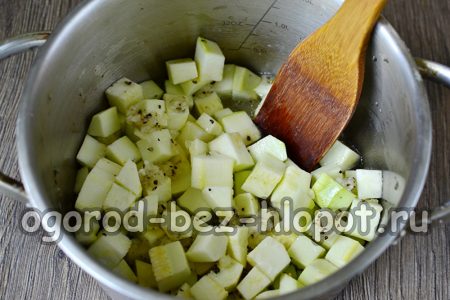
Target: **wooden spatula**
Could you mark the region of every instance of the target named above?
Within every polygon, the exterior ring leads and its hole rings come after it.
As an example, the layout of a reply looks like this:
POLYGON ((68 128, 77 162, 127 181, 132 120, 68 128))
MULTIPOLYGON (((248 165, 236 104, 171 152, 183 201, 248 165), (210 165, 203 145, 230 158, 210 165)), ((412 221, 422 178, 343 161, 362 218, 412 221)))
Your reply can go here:
POLYGON ((309 171, 313 169, 321 158, 337 139, 353 115, 361 93, 364 75, 365 55, 371 32, 378 19, 387 0, 346 0, 336 15, 321 28, 298 45, 290 55, 287 62, 283 65, 276 77, 272 88, 256 117, 255 121, 265 134, 270 134, 286 142, 290 157, 303 168, 309 171))

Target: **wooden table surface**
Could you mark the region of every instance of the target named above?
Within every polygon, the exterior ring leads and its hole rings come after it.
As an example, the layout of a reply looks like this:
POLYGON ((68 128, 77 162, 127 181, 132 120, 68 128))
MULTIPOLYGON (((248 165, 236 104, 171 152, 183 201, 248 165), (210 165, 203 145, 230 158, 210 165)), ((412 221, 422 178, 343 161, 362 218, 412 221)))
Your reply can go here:
MULTIPOLYGON (((23 205, 3 196, 0 200, 0 299, 106 299, 107 297, 95 281, 74 264, 54 245, 41 244, 39 235, 30 236, 22 232, 19 225, 23 205)), ((353 279, 336 299, 359 299, 363 298, 378 299, 450 299, 450 225, 439 225, 426 235, 407 236, 397 245, 389 249, 361 275, 353 279)), ((450 0, 391 0, 385 12, 387 19, 391 21, 414 55, 435 60, 450 66, 450 0)), ((427 83, 434 126, 434 148, 430 173, 419 207, 421 209, 434 207, 450 199, 450 128, 446 127, 450 119, 450 91, 434 83, 427 83)), ((31 52, 0 62, 0 169, 19 179, 16 153, 14 127, 23 80, 26 76, 32 61, 34 54, 31 52)), ((52 29, 80 0, 0 0, 0 40, 22 33, 52 29)))

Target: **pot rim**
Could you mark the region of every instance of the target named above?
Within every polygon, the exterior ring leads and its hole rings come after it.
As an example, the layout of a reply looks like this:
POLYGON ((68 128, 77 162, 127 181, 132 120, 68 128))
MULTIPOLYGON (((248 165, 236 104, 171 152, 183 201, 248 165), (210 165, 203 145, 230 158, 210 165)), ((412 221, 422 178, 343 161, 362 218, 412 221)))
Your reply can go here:
MULTIPOLYGON (((70 13, 58 26, 48 41, 39 52, 27 80, 24 91, 17 124, 17 142, 20 173, 26 190, 30 198, 30 202, 33 207, 42 210, 48 209, 49 205, 43 196, 43 190, 34 179, 32 170, 35 165, 33 158, 33 149, 27 146, 30 139, 30 132, 34 127, 29 116, 33 115, 32 106, 27 104, 34 100, 32 96, 39 88, 33 79, 39 77, 42 66, 50 60, 54 51, 58 51, 58 43, 87 15, 91 15, 101 1, 93 1, 85 0, 70 13)), ((427 94, 421 77, 409 50, 389 22, 382 18, 376 27, 377 34, 382 34, 401 55, 402 63, 405 67, 405 76, 409 76, 413 79, 409 87, 413 92, 414 98, 410 99, 414 106, 414 117, 417 123, 416 130, 417 141, 414 151, 414 160, 415 170, 409 177, 400 202, 406 207, 415 207, 419 199, 424 186, 430 164, 432 144, 432 128, 431 117, 427 94)), ((139 286, 116 275, 90 257, 84 248, 76 241, 72 235, 62 231, 62 238, 58 245, 70 259, 103 285, 128 298, 138 299, 151 297, 165 299, 173 298, 154 290, 150 290, 139 286)), ((382 235, 369 244, 363 252, 345 267, 318 283, 304 288, 298 291, 279 297, 281 299, 311 299, 341 289, 355 276, 361 273, 385 251, 394 241, 405 225, 403 223, 396 234, 382 235)))

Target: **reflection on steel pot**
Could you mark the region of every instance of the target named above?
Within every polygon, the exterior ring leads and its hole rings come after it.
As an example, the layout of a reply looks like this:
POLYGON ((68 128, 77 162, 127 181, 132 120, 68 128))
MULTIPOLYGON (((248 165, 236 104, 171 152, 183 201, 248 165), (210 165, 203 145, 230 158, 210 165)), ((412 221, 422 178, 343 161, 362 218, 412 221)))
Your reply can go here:
MULTIPOLYGON (((52 208, 62 211, 70 210, 74 204, 73 186, 76 169, 75 155, 83 138, 89 117, 104 106, 103 92, 114 81, 125 75, 138 82, 158 73, 160 80, 164 77, 164 60, 190 55, 198 35, 218 41, 227 57, 235 63, 244 64, 256 71, 275 73, 297 43, 329 19, 338 10, 341 0, 259 0, 174 0, 170 1, 154 0, 93 0, 85 2, 63 21, 40 51, 26 85, 17 127, 17 134, 20 170, 26 194, 19 183, 0 176, 0 189, 16 198, 29 201, 31 205, 41 210, 52 208)), ((398 179, 403 189, 386 189, 386 197, 404 207, 415 207, 425 182, 430 159, 432 135, 430 113, 422 79, 408 50, 388 23, 382 19, 376 27, 368 54, 365 85, 359 107, 345 134, 345 139, 356 147, 363 154, 365 166, 386 170, 385 174, 398 179)), ((99 281, 110 294, 116 297, 136 299, 169 297, 155 291, 144 289, 115 275, 92 259, 70 234, 66 234, 58 244, 71 259, 99 281)), ((396 235, 381 235, 368 246, 364 252, 347 266, 323 281, 281 298, 304 299, 333 296, 353 277, 360 273, 394 242, 396 235)), ((29 35, 0 44, 0 58, 44 43, 45 34, 29 35)), ((439 65, 439 72, 428 72, 439 80, 448 82, 448 70, 439 65)), ((436 67, 435 63, 423 63, 420 68, 436 67)))

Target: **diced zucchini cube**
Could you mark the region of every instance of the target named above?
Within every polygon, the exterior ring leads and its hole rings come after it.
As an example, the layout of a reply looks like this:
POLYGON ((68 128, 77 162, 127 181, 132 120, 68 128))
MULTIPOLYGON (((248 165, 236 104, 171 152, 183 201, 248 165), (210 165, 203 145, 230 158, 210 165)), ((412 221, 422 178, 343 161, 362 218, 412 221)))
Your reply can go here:
POLYGON ((323 236, 323 239, 321 243, 320 243, 322 247, 323 247, 327 250, 329 250, 334 243, 335 243, 339 236, 338 232, 332 231, 323 236))
POLYGON ((194 103, 197 113, 200 115, 204 113, 211 115, 218 111, 223 110, 223 105, 221 100, 218 95, 214 92, 205 92, 205 94, 196 95, 194 99, 194 103))
POLYGON ((208 208, 209 206, 201 190, 190 187, 184 192, 182 196, 177 199, 177 204, 181 207, 186 210, 191 214, 195 214, 199 209, 204 210, 208 208))
POLYGON ((137 282, 137 278, 133 271, 130 267, 125 260, 121 260, 118 265, 117 265, 112 269, 113 273, 114 273, 128 280, 136 283, 137 282))
POLYGON ((103 203, 103 210, 110 210, 112 209, 124 212, 128 210, 133 204, 137 200, 137 196, 131 192, 127 189, 113 182, 112 188, 107 195, 105 200, 103 203))
POLYGON ((186 149, 186 142, 196 140, 194 139, 199 139, 205 142, 208 142, 214 138, 215 137, 209 134, 203 129, 200 126, 193 122, 189 121, 187 121, 185 125, 182 129, 177 139, 178 144, 179 144, 186 149))
POLYGON ((168 118, 168 128, 172 130, 181 130, 186 123, 189 116, 189 111, 190 101, 193 101, 191 96, 187 96, 177 95, 165 94, 163 98, 165 99, 168 118))
POLYGON ((265 98, 268 94, 270 92, 273 82, 273 81, 272 77, 268 76, 262 76, 262 79, 260 83, 254 90, 258 95, 261 99, 265 99, 265 98))
MULTIPOLYGON (((168 238, 172 241, 178 240, 179 241, 192 237, 193 232, 192 230, 176 227, 175 225, 168 222, 165 222, 160 225, 163 230, 168 238)), ((188 214, 183 210, 177 207, 176 208, 175 212, 170 209, 165 209, 161 214, 163 219, 167 220, 172 217, 174 220, 181 218, 186 221, 186 224, 192 224, 192 220, 189 214, 188 214)))
POLYGON ((219 209, 217 210, 231 209, 232 207, 233 195, 233 191, 231 187, 219 186, 208 186, 203 189, 202 193, 205 200, 210 208, 214 210, 219 209))
POLYGON ((159 241, 165 236, 165 232, 158 226, 150 226, 139 236, 143 239, 147 241, 150 246, 151 247, 152 247, 156 246, 159 241))
POLYGON ((95 137, 101 137, 105 138, 115 133, 121 129, 120 122, 118 116, 117 109, 116 107, 112 107, 105 110, 93 116, 88 129, 88 134, 95 137))
POLYGON ((197 282, 191 287, 190 292, 195 300, 225 300, 228 296, 228 292, 218 283, 214 280, 209 275, 205 275, 197 282))
POLYGON ((310 187, 311 181, 311 176, 309 172, 304 171, 297 166, 293 164, 289 164, 286 169, 283 178, 274 191, 271 197, 271 203, 274 208, 282 209, 281 205, 283 200, 287 198, 292 200, 292 210, 294 211, 299 208, 306 209, 312 209, 315 205, 313 200, 311 196, 311 191, 310 187))
POLYGON ((343 172, 341 166, 335 164, 331 164, 329 165, 323 166, 311 172, 312 177, 314 181, 317 181, 319 177, 323 174, 326 174, 335 180, 343 177, 343 172))
POLYGON ((179 195, 185 191, 190 187, 191 183, 191 166, 189 161, 183 153, 182 155, 177 155, 166 162, 160 165, 160 167, 165 174, 171 179, 171 187, 172 195, 179 195))
POLYGON ((320 166, 333 165, 339 165, 343 171, 348 170, 356 166, 360 160, 360 156, 354 151, 339 141, 336 141, 335 143, 320 161, 320 166))
POLYGON ((188 81, 181 83, 180 86, 182 90, 184 95, 190 96, 194 94, 204 87, 211 83, 211 80, 198 77, 198 78, 188 81))
POLYGON ((219 272, 212 272, 208 275, 225 289, 229 291, 234 289, 239 281, 241 275, 243 270, 244 266, 229 256, 224 256, 219 260, 218 264, 219 272))
POLYGON ((147 196, 143 198, 136 202, 133 208, 133 210, 137 211, 139 209, 139 205, 144 205, 144 216, 147 217, 153 217, 157 216, 158 212, 159 198, 156 194, 151 196, 147 196))
POLYGON ((297 234, 292 232, 288 233, 289 232, 281 233, 277 233, 273 232, 271 236, 281 243, 284 247, 288 250, 291 246, 297 239, 298 235, 297 234))
POLYGON ((80 211, 91 209, 98 209, 102 208, 103 204, 110 189, 114 181, 114 175, 111 174, 99 168, 94 168, 88 175, 84 183, 78 196, 75 204, 75 208, 80 211))
POLYGON ((246 68, 238 66, 236 66, 234 74, 232 95, 234 100, 239 100, 243 101, 250 100, 257 100, 258 96, 254 90, 261 82, 261 77, 255 74, 246 68))
POLYGON ((261 293, 254 298, 256 299, 268 299, 275 298, 280 296, 280 290, 276 289, 277 290, 268 290, 261 293))
POLYGON ((98 238, 97 233, 99 232, 100 226, 98 221, 94 218, 92 218, 89 222, 89 224, 86 224, 86 222, 83 222, 82 226, 75 234, 76 240, 80 243, 85 246, 88 246, 95 242, 98 238))
POLYGON ((250 154, 246 148, 239 134, 235 133, 224 133, 209 143, 209 149, 211 150, 230 157, 234 159, 235 163, 233 169, 235 172, 250 168, 255 164, 250 154))
POLYGON ((207 234, 198 234, 193 243, 189 249, 186 253, 187 259, 192 262, 216 262, 225 255, 227 247, 228 240, 227 236, 223 235, 219 235, 212 233, 207 234))
POLYGON ((153 269, 152 265, 142 261, 136 259, 135 263, 138 282, 138 284, 144 287, 155 288, 157 288, 157 284, 153 270, 153 269))
POLYGON ((89 168, 93 168, 99 159, 105 156, 106 149, 105 145, 99 142, 92 137, 88 135, 86 135, 81 147, 77 155, 76 159, 80 164, 89 168))
POLYGON ((222 124, 222 120, 223 118, 232 114, 233 114, 233 111, 229 108, 225 108, 223 109, 218 111, 214 113, 214 118, 222 124))
POLYGON ((286 274, 281 274, 280 279, 279 295, 290 293, 299 289, 299 284, 297 280, 290 276, 286 274))
POLYGON ((166 64, 169 80, 175 85, 197 78, 198 74, 196 64, 193 60, 189 58, 179 59, 167 61, 166 64))
POLYGON ((383 178, 382 171, 376 170, 371 170, 358 169, 356 172, 356 180, 358 192, 358 199, 364 199, 381 198, 383 190, 383 178))
POLYGON ((365 248, 357 241, 351 238, 344 236, 339 236, 335 243, 332 245, 325 258, 336 266, 339 267, 343 267, 361 253, 365 248))
MULTIPOLYGON (((179 289, 176 295, 177 298, 181 298, 186 300, 190 300, 194 299, 192 294, 191 293, 191 287, 188 283, 184 283, 179 289)), ((192 273, 192 274, 196 275, 193 273, 192 273)))
POLYGON ((108 145, 112 144, 114 142, 123 135, 121 130, 118 131, 106 137, 96 137, 96 138, 99 142, 103 144, 108 145))
POLYGON ((205 113, 203 113, 199 118, 196 123, 201 127, 208 133, 212 135, 217 136, 221 135, 223 132, 222 126, 215 120, 209 115, 205 113))
POLYGON ((105 158, 101 158, 97 163, 95 166, 115 176, 117 176, 120 172, 122 170, 122 166, 111 161, 105 158))
POLYGON ((263 156, 269 154, 281 161, 287 161, 287 156, 286 147, 284 143, 271 135, 268 135, 252 145, 248 147, 249 152, 256 161, 260 160, 263 156))
POLYGON ((126 113, 129 107, 144 99, 143 92, 143 88, 139 84, 135 83, 130 80, 126 78, 122 78, 115 83, 109 88, 106 91, 106 95, 110 105, 112 106, 116 106, 119 112, 126 113))
POLYGON ((299 277, 299 282, 305 286, 314 284, 329 276, 338 270, 336 266, 327 260, 323 259, 317 259, 306 267, 303 271, 299 277))
POLYGON ((191 272, 185 253, 181 244, 178 240, 164 245, 151 248, 149 253, 155 277, 158 287, 161 292, 166 292, 181 286, 190 276, 191 272))
MULTIPOLYGON (((134 105, 130 107, 127 113, 127 123, 133 128, 139 129, 132 133, 140 138, 141 138, 155 130, 167 128, 168 124, 168 117, 166 113, 166 102, 162 100, 153 99, 151 100, 145 100, 141 101, 134 105)), ((126 130, 128 135, 130 130, 126 130)))
POLYGON ((212 154, 210 155, 200 155, 192 157, 192 174, 191 178, 192 182, 191 184, 193 188, 203 189, 209 186, 216 186, 233 187, 233 173, 234 159, 218 154, 212 154))
POLYGON ((141 158, 141 154, 136 146, 128 137, 124 136, 113 143, 106 148, 106 157, 119 164, 123 165, 129 160, 133 160, 131 161, 138 162, 141 158))
POLYGON ((165 202, 169 201, 172 197, 171 184, 171 179, 165 175, 161 168, 155 165, 151 164, 146 164, 144 168, 139 170, 140 179, 143 187, 144 195, 147 196, 151 196, 155 195, 159 197, 159 202, 165 202))
POLYGON ((234 76, 236 65, 227 64, 225 65, 224 66, 223 75, 223 79, 220 81, 216 82, 213 86, 213 90, 222 98, 231 99, 232 97, 233 86, 234 76))
POLYGON ((251 269, 251 270, 237 286, 237 289, 242 296, 246 299, 252 299, 260 293, 266 288, 270 285, 271 281, 259 268, 255 267, 251 269))
POLYGON ((167 94, 176 95, 184 95, 184 92, 181 86, 179 85, 174 85, 170 80, 166 80, 165 83, 165 90, 167 94))
POLYGON ((89 173, 89 169, 86 167, 82 167, 84 168, 79 169, 77 173, 74 188, 74 192, 78 194, 80 192, 83 185, 89 173))
POLYGON ((260 209, 259 201, 252 194, 248 193, 244 193, 237 195, 234 199, 234 205, 236 212, 237 213, 239 217, 256 217, 260 209))
POLYGON ((268 236, 264 233, 259 231, 258 228, 254 227, 256 228, 250 228, 250 232, 248 240, 248 248, 250 249, 254 249, 268 236))
POLYGON ((239 133, 243 140, 246 145, 249 145, 257 141, 261 138, 261 134, 258 128, 253 122, 247 113, 243 111, 239 112, 236 112, 223 118, 222 120, 222 124, 225 132, 230 133, 239 133))
POLYGON ((377 231, 378 225, 380 224, 381 214, 383 207, 379 204, 377 200, 368 200, 366 201, 354 200, 350 208, 350 212, 352 213, 352 222, 348 223, 344 231, 348 235, 360 239, 367 241, 371 241, 375 238, 377 231), (364 221, 366 228, 363 228, 363 222, 362 218, 366 218, 363 216, 355 216, 355 211, 365 209, 371 215, 367 217, 367 221, 364 221))
POLYGON ((246 171, 241 171, 234 174, 234 189, 235 195, 240 195, 238 194, 246 193, 242 188, 242 186, 251 173, 251 170, 244 170, 246 171))
POLYGON ((291 246, 288 251, 289 255, 292 259, 296 266, 303 269, 315 260, 321 257, 325 254, 325 249, 320 246, 304 235, 300 235, 291 246))
POLYGON ((130 248, 131 244, 131 240, 123 234, 119 232, 119 233, 113 235, 109 235, 103 234, 89 247, 88 252, 90 255, 106 267, 113 268, 124 258, 130 248))
POLYGON ((272 156, 267 155, 257 163, 251 173, 242 186, 243 190, 250 193, 260 198, 267 199, 272 193, 275 188, 282 178, 286 167, 285 164, 272 156))
POLYGON ((143 98, 146 99, 161 99, 162 95, 163 97, 164 92, 153 80, 149 80, 141 83, 140 84, 143 90, 143 98))
POLYGON ((193 272, 194 273, 200 276, 203 276, 216 266, 216 262, 201 263, 195 262, 197 263, 190 262, 191 269, 193 272))
POLYGON ((140 182, 138 170, 136 165, 133 161, 129 160, 125 164, 116 178, 116 182, 130 191, 138 197, 142 196, 142 186, 140 182))
POLYGON ((195 60, 198 66, 199 76, 205 80, 217 81, 221 81, 223 77, 225 58, 218 44, 214 42, 201 37, 200 36, 197 40, 195 55, 195 60))
POLYGON ((288 266, 291 260, 290 259, 287 251, 282 244, 273 238, 269 236, 264 239, 257 247, 248 254, 247 259, 249 263, 253 266, 258 268, 262 272, 272 281, 277 277, 286 266, 288 266))
POLYGON ((196 139, 192 141, 187 141, 188 147, 187 147, 191 156, 202 155, 204 155, 208 153, 209 149, 208 144, 199 139, 196 139))
POLYGON ((136 144, 140 152, 142 159, 149 162, 154 163, 159 163, 164 162, 168 160, 176 154, 174 145, 173 140, 170 133, 168 129, 161 129, 153 132, 146 136, 146 138, 139 141, 136 144))
POLYGON ((346 209, 350 206, 352 202, 356 197, 352 193, 348 191, 334 180, 330 176, 326 174, 322 174, 315 183, 312 188, 315 194, 315 201, 318 206, 322 208, 328 208, 332 210, 342 209, 346 209))
POLYGON ((235 232, 228 235, 228 254, 242 265, 246 265, 248 248, 247 250, 249 231, 248 227, 240 226, 236 228, 235 232))

